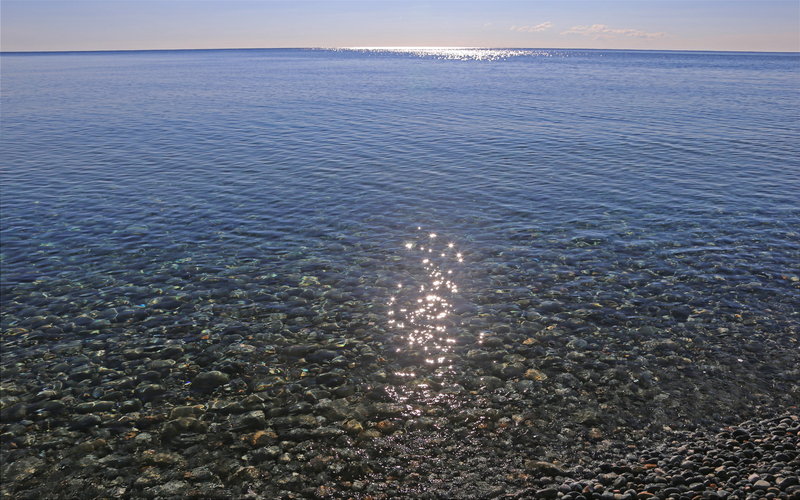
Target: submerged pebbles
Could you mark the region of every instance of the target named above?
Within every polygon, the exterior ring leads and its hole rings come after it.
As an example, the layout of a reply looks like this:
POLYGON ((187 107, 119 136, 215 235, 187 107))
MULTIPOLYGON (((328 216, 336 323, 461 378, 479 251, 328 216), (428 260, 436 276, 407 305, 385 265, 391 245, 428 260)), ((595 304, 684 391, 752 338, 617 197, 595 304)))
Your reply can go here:
MULTIPOLYGON (((367 245, 348 248, 346 263, 293 255, 271 273, 245 262, 221 270, 185 262, 163 267, 146 280, 136 275, 83 284, 62 279, 18 284, 4 290, 3 343, 0 390, 0 444, 3 455, 1 495, 16 498, 426 498, 543 498, 628 500, 650 498, 798 498, 800 378, 796 318, 770 313, 766 297, 750 301, 751 310, 736 310, 735 296, 715 291, 689 298, 678 281, 664 274, 673 291, 631 281, 635 274, 595 276, 552 256, 526 269, 521 246, 495 251, 491 244, 476 242, 470 251, 449 247, 443 235, 435 247, 426 233, 392 254, 367 245), (436 260, 420 254, 436 249, 436 260)), ((573 241, 576 253, 600 243, 573 241)), ((782 298, 773 310, 785 310, 791 301, 782 298)), ((758 292, 741 284, 743 295, 758 292)), ((779 286, 796 286, 787 278, 779 286)))

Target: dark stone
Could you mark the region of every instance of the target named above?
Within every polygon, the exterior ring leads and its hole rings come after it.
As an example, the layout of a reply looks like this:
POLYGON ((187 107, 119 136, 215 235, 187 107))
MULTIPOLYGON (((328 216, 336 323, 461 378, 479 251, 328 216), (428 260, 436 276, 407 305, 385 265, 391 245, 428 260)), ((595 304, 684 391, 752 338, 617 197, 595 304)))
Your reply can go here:
POLYGON ((157 384, 140 384, 136 390, 137 395, 143 402, 153 401, 159 398, 166 392, 165 388, 161 385, 157 384))
POLYGON ((172 297, 160 297, 156 302, 154 306, 160 309, 168 310, 175 309, 179 308, 182 304, 180 301, 172 297))
POLYGON ((198 374, 192 382, 191 388, 196 391, 208 393, 213 392, 218 387, 225 384, 229 381, 229 376, 223 372, 217 371, 211 371, 198 374))
POLYGON ((40 405, 40 409, 46 412, 50 415, 59 415, 63 413, 66 409, 66 405, 61 401, 57 400, 55 401, 46 401, 40 405))
POLYGON ((71 380, 80 381, 90 379, 94 375, 95 371, 92 367, 84 367, 72 372, 71 372, 69 376, 71 380))
POLYGON ((3 482, 22 482, 32 478, 42 472, 45 467, 45 462, 37 457, 25 457, 7 465, 3 470, 3 482))
POLYGON ((614 473, 607 473, 605 474, 600 474, 597 476, 597 480, 601 483, 605 485, 609 485, 613 483, 618 477, 618 475, 614 473))
POLYGON ((102 423, 102 419, 98 416, 93 414, 89 414, 78 418, 69 423, 69 427, 74 430, 84 430, 88 429, 92 427, 98 426, 102 423))
POLYGON ((749 434, 745 431, 741 429, 735 429, 737 430, 733 431, 732 436, 736 439, 740 441, 746 440, 750 438, 749 434))
POLYGON ((266 427, 266 420, 264 412, 261 410, 256 410, 244 414, 236 418, 234 425, 238 428, 251 429, 262 429, 266 427))
POLYGON ((557 465, 546 461, 527 460, 524 465, 529 472, 538 475, 543 475, 547 474, 555 476, 562 476, 565 474, 563 469, 557 465))
POLYGON ((120 411, 124 413, 128 413, 137 411, 142 408, 142 403, 138 400, 129 400, 123 401, 120 405, 120 411))
POLYGON ((163 439, 169 440, 181 434, 190 432, 197 433, 204 433, 207 429, 207 424, 195 418, 188 417, 184 417, 173 420, 167 422, 163 425, 161 434, 163 439))
POLYGON ((677 320, 681 322, 685 322, 691 314, 692 312, 691 308, 682 304, 681 306, 677 306, 670 309, 670 314, 677 320))
POLYGON ((557 301, 544 301, 539 304, 538 309, 543 312, 550 314, 558 313, 564 310, 563 304, 557 301))
POLYGON ((342 385, 346 380, 344 376, 340 374, 331 372, 327 372, 317 376, 317 383, 324 386, 329 387, 336 387, 342 385))
POLYGON ((0 421, 5 422, 14 422, 22 420, 27 416, 28 410, 28 405, 21 403, 17 403, 5 408, 0 411, 0 421))
POLYGON ((536 498, 549 499, 553 499, 557 498, 558 494, 558 490, 555 488, 543 488, 545 489, 538 490, 535 495, 536 498))
POLYGON ((329 361, 333 359, 338 355, 335 351, 324 349, 319 349, 307 355, 305 358, 308 362, 317 363, 324 363, 329 361))
POLYGON ((201 416, 204 414, 204 410, 202 406, 180 406, 172 409, 170 412, 169 416, 171 419, 175 419, 189 417, 196 418, 201 416))

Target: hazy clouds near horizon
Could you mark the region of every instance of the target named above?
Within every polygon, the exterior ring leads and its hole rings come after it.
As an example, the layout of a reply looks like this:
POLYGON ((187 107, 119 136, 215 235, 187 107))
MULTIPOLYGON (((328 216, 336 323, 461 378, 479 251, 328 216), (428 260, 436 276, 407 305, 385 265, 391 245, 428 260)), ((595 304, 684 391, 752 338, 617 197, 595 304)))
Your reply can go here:
POLYGON ((800 2, 793 0, 761 1, 695 0, 529 1, 343 1, 339 0, 319 1, 168 1, 4 0, 2 4, 2 51, 101 50, 193 48, 392 46, 442 46, 607 48, 701 50, 800 51, 800 2))

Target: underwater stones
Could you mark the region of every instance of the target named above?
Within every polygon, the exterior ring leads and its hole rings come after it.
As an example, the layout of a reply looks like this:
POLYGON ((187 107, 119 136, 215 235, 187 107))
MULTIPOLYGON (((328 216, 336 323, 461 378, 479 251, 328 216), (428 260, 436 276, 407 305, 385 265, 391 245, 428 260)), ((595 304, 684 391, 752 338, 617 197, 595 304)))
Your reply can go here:
MULTIPOLYGON (((505 343, 504 338, 497 336, 491 336, 485 338, 482 343, 485 348, 492 349, 498 349, 503 348, 505 343)), ((504 330, 505 328, 498 327, 496 330, 497 333, 501 333, 501 330, 504 330)))
POLYGON ((5 422, 13 422, 22 420, 28 415, 29 406, 24 403, 18 403, 7 406, 4 406, 0 411, 0 421, 5 422))
POLYGON ((178 309, 183 303, 174 297, 164 296, 152 300, 149 304, 156 308, 164 310, 169 310, 178 309))
POLYGON ((323 398, 316 403, 313 408, 314 413, 322 416, 332 421, 339 421, 344 419, 349 415, 351 411, 347 402, 342 399, 330 400, 332 399, 323 398))
POLYGON ((74 419, 69 422, 69 428, 73 430, 77 430, 79 431, 84 430, 101 425, 103 420, 97 415, 93 414, 88 414, 74 419))
POLYGON ((210 393, 220 386, 229 382, 230 378, 228 375, 220 371, 214 370, 200 373, 192 380, 191 386, 192 390, 205 393, 210 393))
POLYGON ((556 314, 561 312, 565 309, 563 303, 553 300, 548 301, 543 301, 539 303, 538 308, 539 311, 549 314, 556 314))
POLYGON ((541 314, 535 309, 531 308, 532 309, 527 309, 524 314, 524 318, 528 321, 533 322, 538 322, 542 320, 543 318, 541 314))
POLYGON ((191 417, 198 418, 204 414, 204 407, 201 405, 196 405, 192 406, 182 406, 176 407, 171 410, 169 414, 169 418, 174 419, 191 417))
POLYGON ((144 402, 148 402, 153 401, 159 398, 166 393, 166 388, 162 385, 158 384, 144 383, 140 383, 136 388, 136 396, 144 402))
POLYGON ((501 387, 505 384, 500 378, 493 376, 480 376, 478 380, 479 385, 486 390, 492 391, 501 387))
POLYGON ((653 336, 657 335, 659 331, 658 330, 658 329, 652 326, 648 325, 644 325, 644 326, 639 327, 637 331, 642 336, 647 336, 645 337, 653 336))
POLYGON ((317 376, 316 379, 318 384, 331 388, 340 386, 346 382, 346 378, 342 374, 334 372, 326 372, 317 376))
POLYGON ((250 387, 253 392, 264 392, 274 388, 278 387, 285 383, 285 379, 279 376, 270 376, 270 377, 255 379, 250 382, 250 387))
POLYGON ((305 356, 306 361, 313 363, 325 363, 330 361, 337 357, 338 353, 334 351, 327 349, 319 349, 310 353, 305 356))
POLYGON ((342 398, 346 398, 355 394, 355 388, 353 385, 349 385, 345 384, 332 389, 332 393, 337 397, 342 398))
POLYGON ((280 347, 280 355, 290 359, 298 359, 302 358, 315 349, 311 346, 300 344, 293 344, 289 345, 280 347))
POLYGON ((106 412, 112 410, 116 407, 116 403, 112 401, 93 401, 91 402, 87 402, 76 405, 75 410, 78 413, 90 413, 95 411, 100 412, 106 412))
POLYGON ((524 465, 525 469, 531 473, 541 475, 563 476, 565 473, 563 469, 558 465, 550 462, 539 460, 525 460, 524 465))
POLYGON ((262 429, 266 427, 267 423, 265 414, 263 410, 253 410, 238 416, 232 421, 234 428, 247 429, 262 429))
MULTIPOLYGON (((394 354, 383 310, 368 299, 393 292, 363 286, 374 282, 368 272, 347 291, 351 300, 338 305, 313 294, 336 282, 317 270, 300 271, 290 278, 261 276, 258 284, 248 286, 249 275, 229 280, 227 268, 196 283, 177 282, 163 294, 187 293, 180 315, 161 311, 148 329, 135 317, 95 334, 46 343, 21 331, 3 339, 21 346, 9 361, 4 343, 2 380, 16 380, 13 399, 1 404, 3 409, 21 402, 29 408, 17 422, 2 421, 3 456, 18 460, 32 448, 48 461, 48 469, 27 486, 3 484, 5 498, 38 498, 45 489, 70 483, 58 476, 69 473, 88 497, 308 497, 323 483, 332 497, 500 497, 532 498, 538 491, 569 484, 559 492, 565 500, 598 499, 632 500, 642 489, 659 497, 700 496, 709 499, 751 495, 753 482, 763 480, 773 485, 760 491, 780 497, 776 489, 795 476, 796 447, 774 443, 747 427, 749 438, 739 442, 730 432, 719 442, 685 433, 673 438, 663 427, 705 429, 718 419, 713 408, 750 415, 797 400, 795 354, 780 343, 793 345, 796 330, 766 322, 755 311, 756 325, 731 325, 728 316, 696 313, 683 325, 669 315, 670 301, 651 296, 638 300, 639 288, 613 289, 615 281, 602 281, 606 269, 574 277, 556 269, 496 277, 504 293, 491 297, 501 302, 479 309, 472 306, 446 326, 455 340, 449 373, 424 366, 419 359, 394 354), (685 453, 664 448, 652 455, 663 472, 647 478, 636 452, 661 438, 692 443, 685 453), (123 462, 148 447, 158 452, 176 451, 187 460, 186 468, 123 462), (115 459, 102 461, 106 448, 82 462, 69 451, 90 436, 105 439, 115 459), (562 480, 555 471, 536 472, 525 467, 525 458, 581 465, 562 480), (198 373, 218 370, 234 380, 200 392, 188 384, 198 373), (704 454, 679 486, 671 486, 680 462, 673 455, 704 454), (367 463, 374 471, 366 481, 348 480, 347 461, 367 463), (144 382, 163 386, 165 394, 141 404, 135 387, 144 382), (69 430, 69 422, 83 413, 95 413, 103 422, 85 430, 69 430), (265 428, 238 426, 247 412, 263 410, 268 419, 265 428), (543 297, 563 302, 564 310, 554 314, 537 309, 543 297), (272 332, 270 311, 303 312, 285 326, 279 316, 272 332), (300 273, 317 275, 321 284, 297 291, 300 273), (593 327, 616 308, 626 317, 624 326, 616 315, 607 327, 593 327), (75 367, 96 370, 81 381, 69 377, 75 367), (493 390, 478 377, 496 375, 504 385, 493 390), (582 408, 597 408, 597 422, 582 427, 576 420, 594 421, 582 408), (262 288, 274 303, 251 305, 262 288), (786 394, 760 407, 751 403, 778 394, 780 385, 786 394), (41 401, 58 401, 60 413, 51 415, 41 401), (621 475, 613 483, 593 477, 612 471, 621 475), (340 375, 333 386, 323 384, 323 373, 340 375), (209 426, 206 431, 180 422, 188 418, 209 426), (189 481, 190 487, 164 488, 172 481, 189 481), (392 410, 373 411, 371 403, 394 405, 392 410), (207 278, 219 280, 213 301, 207 278), (479 345, 481 330, 497 339, 479 345), (114 402, 116 408, 96 407, 94 401, 114 402), (736 446, 743 448, 728 456, 715 454, 736 446), (240 471, 257 464, 260 476, 240 471), (733 462, 715 473, 716 460, 733 462), (643 324, 653 325, 653 332, 638 333, 643 324), (134 487, 138 474, 150 479, 134 487), (738 398, 739 392, 764 396, 738 398), (53 389, 55 394, 29 396, 53 389), (759 477, 743 484, 756 471, 759 477), (717 487, 704 488, 713 479, 717 487)), ((94 309, 114 319, 160 292, 150 291, 134 303, 97 299, 94 309)), ((482 282, 464 280, 458 284, 467 293, 481 294, 482 282)), ((755 306, 771 306, 777 317, 788 309, 784 299, 755 306)), ((83 306, 75 306, 68 318, 84 312, 83 306)), ((35 313, 49 323, 52 311, 35 313)), ((798 425, 787 423, 780 437, 798 425)))
MULTIPOLYGON (((244 398, 241 402, 242 407, 246 410, 250 410, 263 409, 265 401, 269 400, 268 396, 262 393, 263 394, 251 394, 244 398)), ((310 403, 308 406, 311 407, 310 403)))
POLYGON ((274 443, 278 439, 279 435, 270 429, 265 430, 258 430, 252 433, 244 435, 242 439, 247 442, 252 446, 258 448, 274 443))
POLYGON ((3 469, 3 481, 24 482, 40 474, 46 467, 44 460, 33 456, 29 456, 7 464, 3 469))
POLYGON ((127 400, 120 403, 119 410, 123 413, 128 413, 135 412, 141 409, 142 405, 141 401, 136 399, 132 400, 127 400))
POLYGON ((173 359, 157 359, 150 362, 146 364, 147 369, 158 372, 163 373, 167 373, 176 365, 176 361, 173 359))
POLYGON ((171 480, 164 484, 153 487, 148 490, 160 498, 181 497, 188 487, 188 482, 177 480, 171 480))
POLYGON ((185 352, 184 346, 176 345, 167 345, 151 354, 153 357, 159 359, 176 359, 181 357, 185 352))
POLYGON ((557 498, 559 491, 555 488, 543 488, 535 492, 534 498, 540 499, 551 500, 557 498))
POLYGON ((588 343, 586 340, 579 338, 574 338, 568 342, 566 346, 567 348, 577 350, 583 350, 588 347, 588 343))
POLYGON ((509 363, 507 364, 503 364, 498 374, 505 379, 519 378, 518 377, 525 373, 525 368, 523 364, 519 363, 509 363))
POLYGON ((672 307, 669 311, 672 316, 678 321, 682 322, 686 322, 689 317, 692 313, 692 309, 688 306, 684 305, 679 305, 681 306, 676 306, 672 307))
POLYGON ((531 368, 531 369, 526 370, 524 374, 524 378, 529 380, 536 381, 544 381, 549 377, 545 373, 539 370, 531 368))
POLYGON ((364 430, 363 425, 358 421, 354 419, 350 419, 345 421, 341 424, 342 429, 346 432, 353 435, 357 435, 364 430))
POLYGON ((122 354, 126 359, 131 360, 139 359, 146 356, 145 350, 141 347, 137 347, 133 348, 129 348, 122 351, 122 354))
POLYGON ((80 381, 89 379, 93 377, 97 371, 96 369, 90 366, 84 366, 75 369, 69 373, 69 378, 76 381, 80 381))
POLYGON ((490 352, 480 349, 470 349, 466 354, 466 359, 473 362, 482 363, 487 363, 493 361, 494 357, 490 352))
MULTIPOLYGON (((67 409, 67 405, 63 401, 57 400, 47 401, 37 404, 38 408, 37 412, 41 417, 57 416, 65 413, 67 409)), ((1 417, 0 420, 4 420, 1 417)))
POLYGON ((177 453, 171 452, 160 452, 154 449, 148 449, 143 451, 139 457, 140 463, 144 465, 150 465, 162 467, 182 467, 186 465, 186 459, 177 453))
POLYGON ((165 422, 162 427, 161 432, 162 439, 170 440, 181 434, 190 432, 195 433, 202 433, 206 432, 208 425, 204 422, 192 417, 181 417, 165 422))

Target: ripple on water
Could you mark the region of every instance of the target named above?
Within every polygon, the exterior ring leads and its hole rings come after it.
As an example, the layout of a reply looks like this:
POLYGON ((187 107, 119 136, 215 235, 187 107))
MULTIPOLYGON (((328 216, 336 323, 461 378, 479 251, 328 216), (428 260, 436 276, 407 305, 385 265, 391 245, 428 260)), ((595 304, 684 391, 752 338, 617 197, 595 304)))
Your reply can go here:
MULTIPOLYGON (((62 418, 81 433, 97 419, 71 419, 73 405, 112 400, 129 421, 98 410, 103 430, 164 419, 174 405, 203 405, 213 429, 232 425, 228 415, 263 411, 231 422, 275 429, 242 441, 308 442, 351 450, 389 468, 402 448, 453 462, 471 457, 577 456, 616 441, 639 442, 674 427, 698 428, 798 402, 799 193, 796 55, 456 49, 272 50, 3 56, 1 277, 3 391, 9 390, 14 419, 62 418), (201 373, 221 372, 220 385, 203 386, 201 373)), ((366 476, 366 461, 334 478, 338 482, 366 476)), ((289 454, 280 449, 244 460, 255 465, 289 454)), ((207 448, 237 451, 209 440, 207 448)), ((43 423, 36 437, 51 439, 43 423)))

